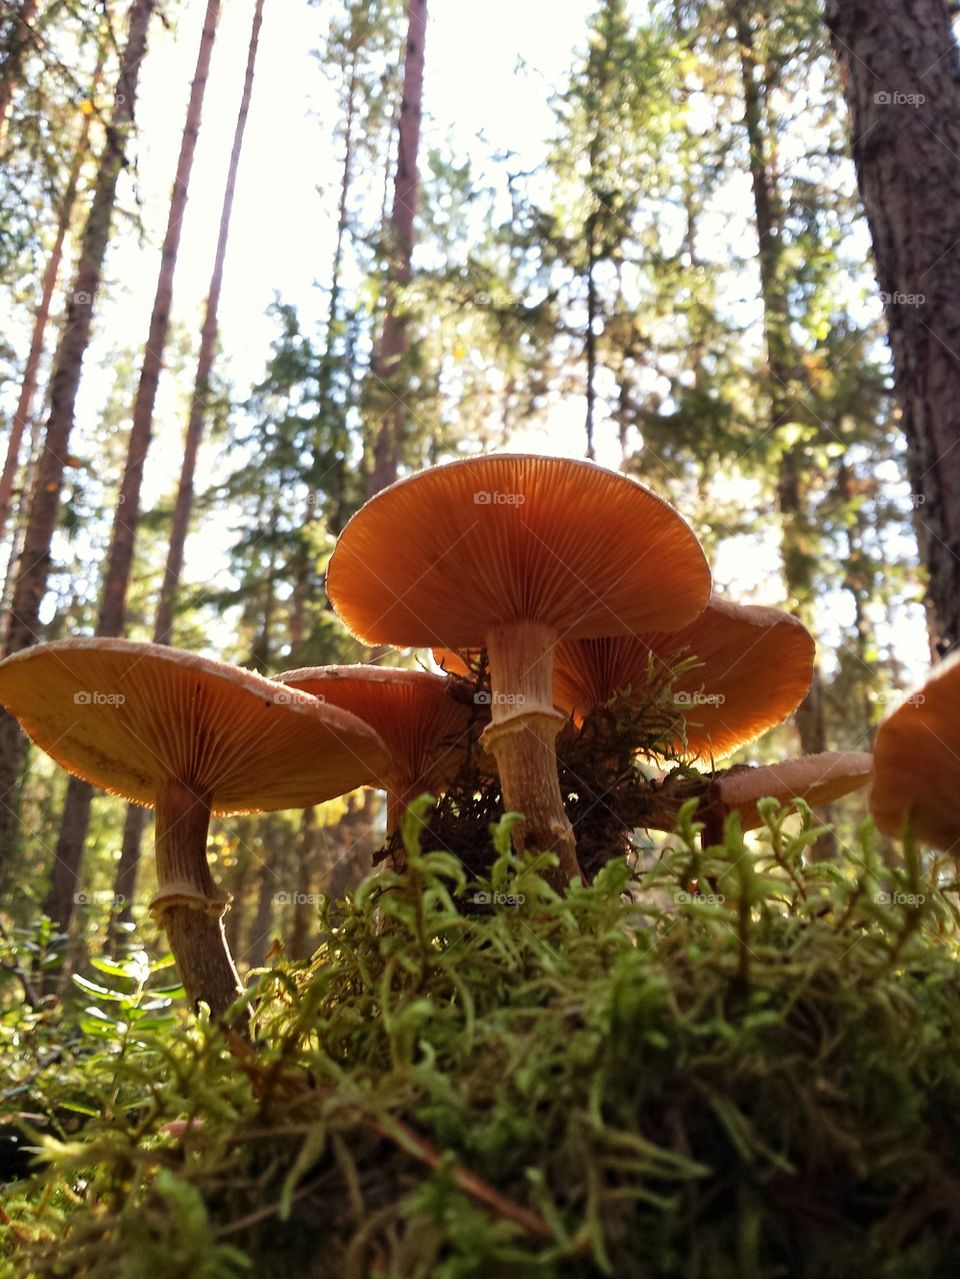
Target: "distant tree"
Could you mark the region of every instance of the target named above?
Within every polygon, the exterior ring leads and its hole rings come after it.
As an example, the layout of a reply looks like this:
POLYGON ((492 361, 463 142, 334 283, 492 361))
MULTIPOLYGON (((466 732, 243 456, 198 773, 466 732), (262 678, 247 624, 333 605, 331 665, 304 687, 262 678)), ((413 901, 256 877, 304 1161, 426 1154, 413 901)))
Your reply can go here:
MULTIPOLYGON (((22 438, 32 414, 41 361, 43 357, 52 300, 59 274, 67 235, 73 218, 82 168, 89 154, 89 137, 93 113, 91 101, 85 100, 81 108, 81 125, 60 206, 54 239, 43 275, 33 328, 18 399, 11 424, 6 456, 0 480, 0 540, 4 537, 19 463, 22 438)), ((101 48, 91 85, 90 98, 96 97, 104 65, 104 54, 101 48)))
MULTIPOLYGON (((193 512, 196 463, 209 411, 212 371, 217 346, 219 305, 241 152, 251 100, 264 4, 264 0, 256 0, 248 47, 245 74, 226 178, 212 272, 205 305, 200 344, 184 442, 183 456, 170 529, 167 553, 155 615, 153 639, 155 643, 167 644, 171 642, 187 537, 193 512)), ((145 809, 131 805, 127 808, 114 887, 114 901, 118 907, 114 923, 130 921, 140 858, 142 837, 148 815, 145 809)))
POLYGON ((32 39, 32 24, 37 12, 38 0, 20 0, 19 4, 10 5, 10 16, 2 35, 2 46, 0 50, 0 137, 4 131, 11 101, 20 78, 23 59, 32 39))
MULTIPOLYGON (((39 615, 49 573, 51 542, 58 518, 64 466, 67 457, 84 357, 90 340, 92 317, 110 235, 117 185, 133 123, 140 71, 146 50, 148 28, 157 0, 134 0, 129 11, 128 36, 119 71, 115 99, 84 231, 64 325, 51 376, 51 406, 25 535, 23 553, 12 602, 4 649, 9 655, 37 642, 39 627, 39 615)), ((15 720, 4 712, 0 716, 0 866, 10 858, 16 834, 17 783, 26 743, 15 720)))
POLYGON ((410 280, 419 184, 419 151, 427 12, 427 0, 408 0, 408 18, 403 89, 398 130, 398 148, 392 211, 387 236, 386 309, 383 327, 371 369, 375 415, 372 443, 372 460, 367 480, 367 496, 372 495, 396 480, 402 452, 407 387, 403 374, 403 359, 408 346, 402 293, 410 280))

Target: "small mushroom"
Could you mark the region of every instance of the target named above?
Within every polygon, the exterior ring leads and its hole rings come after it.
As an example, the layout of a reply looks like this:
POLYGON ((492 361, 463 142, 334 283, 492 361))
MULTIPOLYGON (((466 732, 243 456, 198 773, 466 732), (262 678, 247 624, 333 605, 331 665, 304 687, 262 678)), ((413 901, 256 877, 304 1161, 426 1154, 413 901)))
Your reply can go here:
POLYGON ((323 702, 344 709, 370 725, 384 742, 389 759, 374 783, 388 793, 387 836, 396 832, 407 805, 420 794, 441 788, 457 773, 469 744, 471 727, 476 714, 473 705, 455 697, 455 681, 421 670, 404 670, 360 664, 304 668, 275 676, 282 683, 311 694, 323 702))
POLYGON ((222 919, 230 898, 213 883, 205 852, 210 815, 307 807, 349 791, 379 775, 386 762, 386 749, 373 730, 354 716, 233 666, 172 648, 113 639, 76 639, 33 647, 0 662, 0 701, 19 719, 24 731, 65 769, 96 786, 156 810, 155 840, 158 889, 150 910, 165 929, 191 1005, 206 1002, 217 1019, 243 991, 223 934, 222 919))
POLYGON ((864 786, 869 782, 873 769, 873 755, 865 752, 826 752, 799 757, 770 765, 737 768, 719 776, 713 784, 713 795, 720 812, 720 821, 730 811, 739 811, 743 830, 752 830, 764 824, 756 803, 766 797, 772 797, 782 804, 795 799, 803 799, 812 807, 826 805, 864 786))
POLYGON ((377 494, 347 523, 330 560, 326 581, 331 602, 347 624, 365 643, 454 649, 487 648, 491 679, 491 721, 483 742, 497 760, 505 806, 524 815, 514 832, 518 848, 557 852, 561 867, 552 880, 559 889, 579 874, 573 833, 560 794, 554 739, 566 718, 553 706, 553 657, 560 640, 675 629, 692 622, 709 601, 710 572, 697 539, 677 511, 635 481, 590 463, 533 455, 492 455, 460 461, 406 478, 377 494))
POLYGON ((879 829, 889 835, 902 836, 907 826, 915 837, 933 847, 956 853, 960 839, 960 801, 954 786, 960 787, 960 653, 937 666, 923 685, 906 696, 903 702, 882 721, 875 738, 875 773, 869 806, 879 829))
MULTIPOLYGON (((780 722, 799 705, 810 686, 815 654, 814 638, 795 617, 774 608, 737 604, 714 595, 706 608, 693 623, 677 631, 590 639, 563 640, 556 647, 553 697, 556 706, 569 713, 579 726, 590 712, 629 688, 634 695, 644 692, 652 675, 668 672, 685 658, 694 658, 673 683, 674 702, 683 714, 686 738, 661 743, 661 747, 689 759, 720 758, 750 742, 780 722)), ((446 671, 467 674, 476 655, 435 650, 434 657, 446 671)))

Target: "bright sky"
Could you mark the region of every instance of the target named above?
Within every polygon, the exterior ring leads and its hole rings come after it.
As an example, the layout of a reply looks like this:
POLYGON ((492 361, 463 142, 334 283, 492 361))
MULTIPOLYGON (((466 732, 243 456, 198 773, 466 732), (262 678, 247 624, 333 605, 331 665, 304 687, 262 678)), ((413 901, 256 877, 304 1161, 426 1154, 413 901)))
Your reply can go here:
MULTIPOLYGON (((220 316, 225 373, 241 398, 261 376, 275 326, 264 313, 276 294, 297 305, 307 323, 320 315, 325 300, 313 283, 325 280, 332 251, 339 155, 332 133, 336 117, 331 90, 312 57, 327 20, 326 7, 297 0, 266 0, 259 58, 237 194, 220 316)), ((565 79, 594 0, 487 0, 481 10, 468 10, 461 0, 431 0, 426 55, 424 147, 450 145, 457 155, 509 150, 519 153, 518 166, 534 167, 554 126, 548 98, 565 79)), ((141 132, 136 188, 126 179, 120 194, 125 208, 139 200, 146 231, 142 242, 129 229, 118 237, 107 264, 110 278, 97 311, 97 339, 88 357, 78 414, 78 439, 93 442, 99 407, 111 382, 113 354, 119 340, 134 346, 146 336, 166 212, 206 0, 184 0, 174 32, 153 23, 150 52, 143 69, 138 114, 141 132)), ((175 286, 174 318, 198 336, 218 225, 224 180, 245 63, 254 0, 226 0, 216 41, 175 286)), ((162 379, 157 414, 157 438, 147 471, 145 500, 148 505, 172 492, 180 462, 185 400, 191 388, 162 379)), ((718 581, 733 592, 778 603, 778 552, 775 538, 761 543, 738 539, 723 551, 715 567, 718 581)), ((516 437, 515 447, 582 456, 584 407, 578 399, 555 405, 546 429, 516 437)), ((188 577, 197 581, 221 567, 229 531, 220 523, 191 537, 187 559, 188 577)), ((926 660, 919 614, 903 618, 902 657, 919 674, 926 660)), ((614 424, 600 421, 597 432, 598 460, 616 466, 620 459, 614 424)), ((201 469, 200 484, 219 478, 217 449, 209 449, 201 469)))

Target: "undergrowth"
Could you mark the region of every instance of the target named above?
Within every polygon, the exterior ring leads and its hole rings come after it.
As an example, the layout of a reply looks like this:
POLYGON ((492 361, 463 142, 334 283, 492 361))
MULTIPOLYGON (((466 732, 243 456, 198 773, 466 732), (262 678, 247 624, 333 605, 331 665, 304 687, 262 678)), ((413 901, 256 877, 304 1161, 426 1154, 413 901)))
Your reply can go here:
POLYGON ((800 824, 768 803, 767 828, 748 850, 732 817, 721 845, 699 852, 692 803, 683 809, 672 847, 638 879, 619 858, 561 899, 510 849, 509 817, 493 828, 496 859, 486 879, 470 880, 450 854, 418 851, 424 803, 405 821, 408 873, 372 876, 349 902, 326 908, 323 945, 309 964, 276 963, 254 988, 255 1040, 181 1018, 145 972, 118 965, 89 996, 85 1027, 65 1027, 62 1013, 8 1014, 2 1024, 12 1086, 0 1093, 10 1121, 37 1144, 41 1167, 5 1188, 0 1230, 0 1275, 140 1279, 435 1277, 677 1277, 930 1279, 960 1272, 960 1001, 956 885, 943 866, 908 847, 897 869, 881 864, 868 826, 838 864, 803 859, 818 832, 802 803, 800 824), (64 1100, 79 1127, 64 1129, 64 1100))

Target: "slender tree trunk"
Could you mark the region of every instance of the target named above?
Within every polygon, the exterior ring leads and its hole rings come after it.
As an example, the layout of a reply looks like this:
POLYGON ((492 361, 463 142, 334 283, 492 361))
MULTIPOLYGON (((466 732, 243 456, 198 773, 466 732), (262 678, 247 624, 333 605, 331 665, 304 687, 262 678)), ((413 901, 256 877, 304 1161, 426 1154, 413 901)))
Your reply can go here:
MULTIPOLYGON (((768 157, 762 94, 748 4, 735 0, 732 13, 738 42, 744 105, 743 123, 747 135, 756 224, 770 398, 770 430, 775 432, 791 419, 793 400, 790 388, 796 361, 789 333, 789 305, 782 275, 783 205, 776 172, 768 157)), ((805 570, 806 513, 802 477, 802 460, 794 448, 784 448, 777 480, 777 503, 782 525, 782 557, 785 582, 789 595, 803 604, 808 593, 805 570)), ((810 692, 795 717, 803 753, 816 753, 827 749, 821 673, 816 667, 810 692)))
MULTIPOLYGON (((174 508, 166 561, 156 612, 153 639, 157 644, 170 644, 174 614, 193 505, 196 462, 205 427, 211 376, 218 334, 218 311, 240 158, 252 93, 264 1, 257 0, 249 40, 245 75, 226 179, 213 267, 205 307, 195 379, 184 442, 183 458, 174 508)), ((145 817, 142 810, 131 806, 127 812, 115 885, 115 897, 121 922, 130 922, 136 887, 145 817)), ((225 927, 228 933, 237 926, 239 915, 228 916, 225 927)))
MULTIPOLYGON (((139 74, 146 50, 147 32, 157 0, 134 0, 129 13, 129 31, 118 79, 115 101, 80 247, 79 258, 51 380, 51 408, 30 509, 23 550, 8 624, 5 649, 8 654, 27 648, 37 640, 40 607, 45 594, 50 564, 50 548, 59 513, 64 461, 67 456, 83 362, 91 333, 93 308, 101 280, 104 259, 109 239, 119 173, 125 162, 126 143, 133 124, 139 74)), ((17 785, 26 743, 15 720, 4 712, 0 716, 0 866, 10 858, 17 829, 17 785)))
POLYGON ((213 45, 220 8, 220 0, 208 0, 172 193, 162 250, 160 269, 133 414, 126 462, 107 561, 98 633, 107 636, 120 636, 124 630, 125 607, 138 525, 143 469, 152 436, 154 408, 168 334, 175 271, 213 45))
POLYGON ((849 109, 854 162, 873 243, 878 279, 885 306, 912 486, 918 506, 921 552, 926 564, 940 653, 960 644, 960 61, 951 23, 956 8, 945 0, 827 0, 826 15, 849 109))
POLYGON ((22 553, 26 519, 30 496, 39 460, 43 426, 43 416, 37 413, 33 418, 30 434, 28 456, 22 472, 18 505, 12 529, 11 543, 0 605, 0 634, 4 633, 7 623, 16 576, 22 553))
POLYGON ((595 280, 596 258, 594 235, 594 221, 592 213, 587 225, 588 245, 587 289, 587 321, 585 347, 587 371, 586 386, 586 417, 585 422, 586 444, 586 457, 591 460, 595 459, 594 436, 594 426, 596 391, 596 344, 595 321, 597 306, 596 284, 595 280))
MULTIPOLYGON (((87 156, 92 113, 84 115, 61 206, 54 242, 42 279, 40 300, 36 311, 30 344, 18 401, 13 417, 4 468, 0 477, 0 540, 4 536, 11 505, 13 489, 19 466, 22 437, 31 414, 38 378, 39 367, 44 351, 46 331, 52 299, 62 261, 64 244, 72 219, 81 171, 87 156)), ((102 72, 104 57, 101 51, 94 73, 92 94, 96 93, 102 72)))
MULTIPOLYGON (((151 442, 155 402, 169 329, 174 276, 213 45, 221 0, 208 0, 171 197, 152 312, 134 406, 125 467, 120 486, 106 566, 97 635, 119 637, 124 631, 126 601, 139 518, 141 489, 145 459, 151 442)), ((43 909, 66 930, 70 921, 80 875, 93 792, 88 783, 71 776, 67 790, 51 886, 43 909)))
POLYGON ((427 13, 427 0, 407 0, 408 23, 403 89, 398 136, 398 158, 391 218, 387 291, 387 311, 378 351, 373 363, 372 373, 379 386, 386 394, 386 407, 375 430, 372 468, 368 477, 368 497, 397 479, 405 414, 405 388, 397 373, 408 346, 405 318, 398 294, 409 283, 419 185, 418 162, 427 13))
POLYGON ((19 6, 13 9, 8 29, 3 59, 0 63, 0 139, 3 135, 14 90, 20 81, 23 59, 32 37, 32 23, 38 7, 38 0, 21 0, 19 6))
POLYGON ((264 0, 257 0, 248 48, 246 70, 226 180, 213 268, 205 309, 195 381, 184 445, 184 457, 174 510, 168 553, 156 616, 154 638, 157 643, 170 643, 174 610, 182 568, 185 543, 192 512, 196 460, 205 425, 210 380, 218 332, 218 311, 239 163, 252 92, 264 0))

